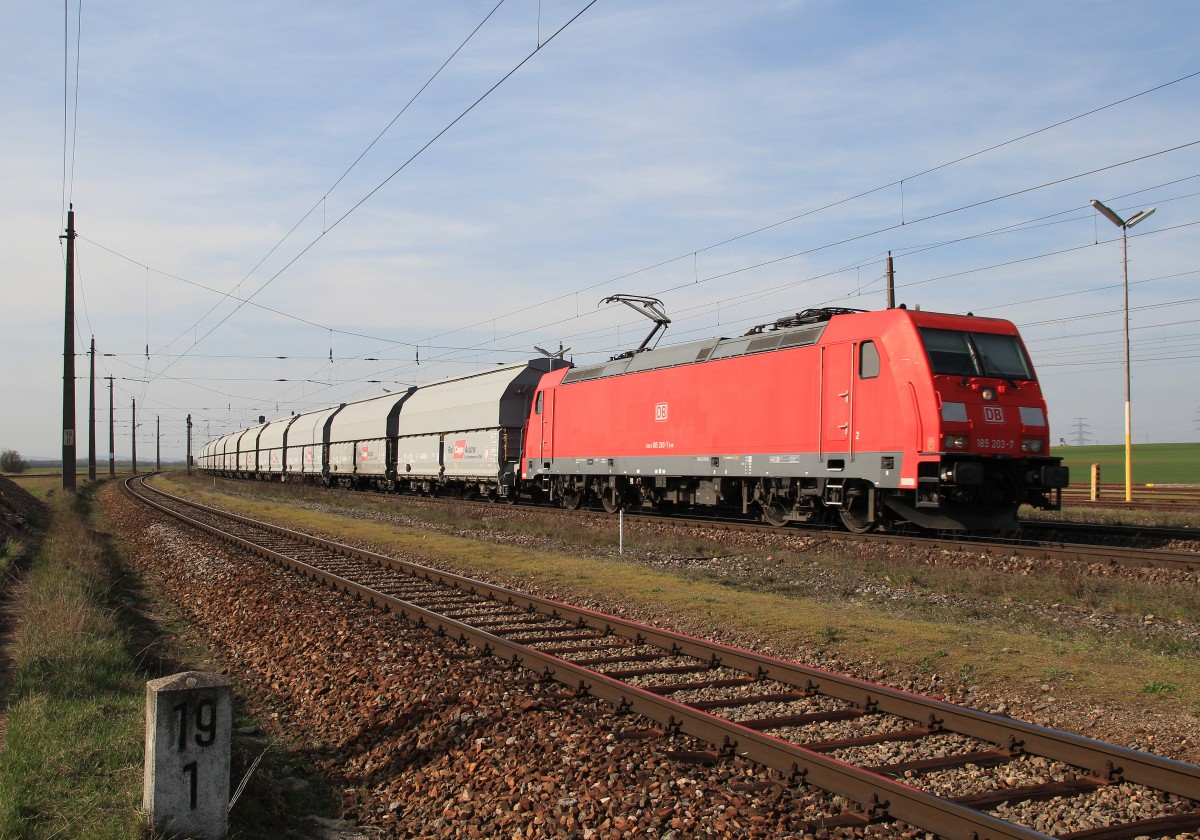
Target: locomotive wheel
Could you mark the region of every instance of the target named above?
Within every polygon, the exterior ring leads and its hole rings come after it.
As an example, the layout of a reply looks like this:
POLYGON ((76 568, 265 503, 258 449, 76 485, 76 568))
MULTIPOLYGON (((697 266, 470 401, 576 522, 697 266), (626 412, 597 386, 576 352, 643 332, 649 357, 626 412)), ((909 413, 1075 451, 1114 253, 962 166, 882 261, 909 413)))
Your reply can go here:
POLYGON ((578 490, 566 490, 561 495, 561 503, 564 508, 570 510, 578 510, 581 506, 583 494, 578 490))
POLYGON ((775 501, 762 505, 762 515, 765 522, 776 527, 781 527, 787 524, 787 509, 781 502, 775 501))
POLYGON ((849 493, 842 506, 838 510, 842 523, 850 532, 861 534, 874 530, 876 523, 867 518, 867 501, 866 496, 858 493, 849 493))
POLYGON ((616 512, 624 506, 619 498, 614 500, 612 491, 605 491, 600 497, 602 506, 605 512, 611 514, 616 512))

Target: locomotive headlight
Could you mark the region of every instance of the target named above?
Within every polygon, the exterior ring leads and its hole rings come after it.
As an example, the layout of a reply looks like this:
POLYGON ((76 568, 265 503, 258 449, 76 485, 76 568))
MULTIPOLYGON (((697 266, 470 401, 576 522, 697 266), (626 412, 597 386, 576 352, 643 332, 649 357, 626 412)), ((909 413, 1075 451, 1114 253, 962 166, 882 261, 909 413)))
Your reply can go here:
POLYGON ((1039 438, 1022 438, 1022 452, 1038 453, 1042 452, 1044 444, 1043 440, 1039 438))
POLYGON ((997 398, 996 389, 992 387, 983 387, 981 390, 981 396, 984 401, 993 401, 997 398))
POLYGON ((960 434, 950 434, 944 436, 945 449, 950 450, 966 450, 969 445, 969 436, 960 434))

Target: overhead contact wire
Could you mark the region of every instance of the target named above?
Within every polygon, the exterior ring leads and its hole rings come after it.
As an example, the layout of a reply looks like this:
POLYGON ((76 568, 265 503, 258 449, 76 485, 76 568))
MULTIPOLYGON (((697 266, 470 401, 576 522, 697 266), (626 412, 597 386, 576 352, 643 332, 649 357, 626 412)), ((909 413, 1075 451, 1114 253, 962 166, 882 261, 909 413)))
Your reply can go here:
MULTIPOLYGON (((254 291, 246 300, 252 300, 293 265, 329 233, 373 196, 478 106, 544 48, 595 4, 599 0, 590 0, 587 5, 566 22, 540 45, 526 56, 471 104, 423 145, 402 164, 338 218, 325 230, 254 291)), ((241 309, 240 304, 190 346, 196 346, 241 309)))
MULTIPOLYGON (((314 204, 270 250, 236 285, 219 300, 194 324, 162 348, 167 348, 197 326, 222 303, 229 298, 239 301, 239 305, 250 301, 237 298, 234 294, 287 240, 309 217, 317 208, 322 206, 335 189, 369 152, 472 39, 506 0, 500 0, 496 5, 425 82, 383 129, 314 204)), ((323 224, 323 232, 328 230, 323 224)))
MULTIPOLYGON (((568 298, 573 295, 597 289, 644 272, 653 270, 696 255, 825 211, 935 172, 1084 118, 1193 78, 1200 76, 1200 70, 1129 96, 991 146, 894 181, 827 204, 761 227, 641 268, 610 279, 599 282, 497 317, 502 319, 568 298)), ((471 329, 494 319, 486 319, 477 323, 429 337, 439 338, 461 330, 471 329)))

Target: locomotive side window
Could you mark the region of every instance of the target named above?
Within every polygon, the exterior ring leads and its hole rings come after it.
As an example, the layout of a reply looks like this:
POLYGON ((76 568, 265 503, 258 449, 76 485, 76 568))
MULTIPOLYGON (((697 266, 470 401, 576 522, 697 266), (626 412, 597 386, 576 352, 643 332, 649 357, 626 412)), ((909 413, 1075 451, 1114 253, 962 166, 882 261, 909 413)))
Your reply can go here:
POLYGON ((1016 336, 1004 334, 976 333, 920 327, 920 333, 928 354, 933 373, 938 374, 962 376, 982 376, 1007 379, 1032 380, 1031 368, 1016 336))
POLYGON ((536 402, 535 415, 541 415, 543 410, 543 398, 544 392, 538 391, 536 398, 536 402))
POLYGON ((878 350, 874 342, 869 340, 862 342, 860 347, 859 364, 859 377, 862 379, 878 378, 880 371, 880 359, 878 350))

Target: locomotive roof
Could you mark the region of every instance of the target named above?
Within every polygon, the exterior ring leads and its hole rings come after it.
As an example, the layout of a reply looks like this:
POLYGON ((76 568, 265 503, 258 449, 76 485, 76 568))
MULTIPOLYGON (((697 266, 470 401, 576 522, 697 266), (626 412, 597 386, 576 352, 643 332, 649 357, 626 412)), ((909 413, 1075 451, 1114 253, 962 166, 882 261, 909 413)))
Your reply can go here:
POLYGON ((928 325, 937 322, 971 319, 972 323, 988 330, 1011 329, 1011 324, 1002 319, 907 309, 900 308, 870 312, 831 308, 805 311, 779 320, 772 325, 757 326, 742 336, 712 338, 616 357, 606 362, 572 368, 563 378, 562 385, 614 376, 812 345, 818 343, 833 317, 904 317, 914 323, 928 325))
POLYGON ((793 328, 730 338, 724 337, 706 339, 643 352, 594 365, 573 368, 564 377, 563 384, 682 365, 741 356, 773 350, 812 345, 819 341, 829 322, 825 321, 793 328))

